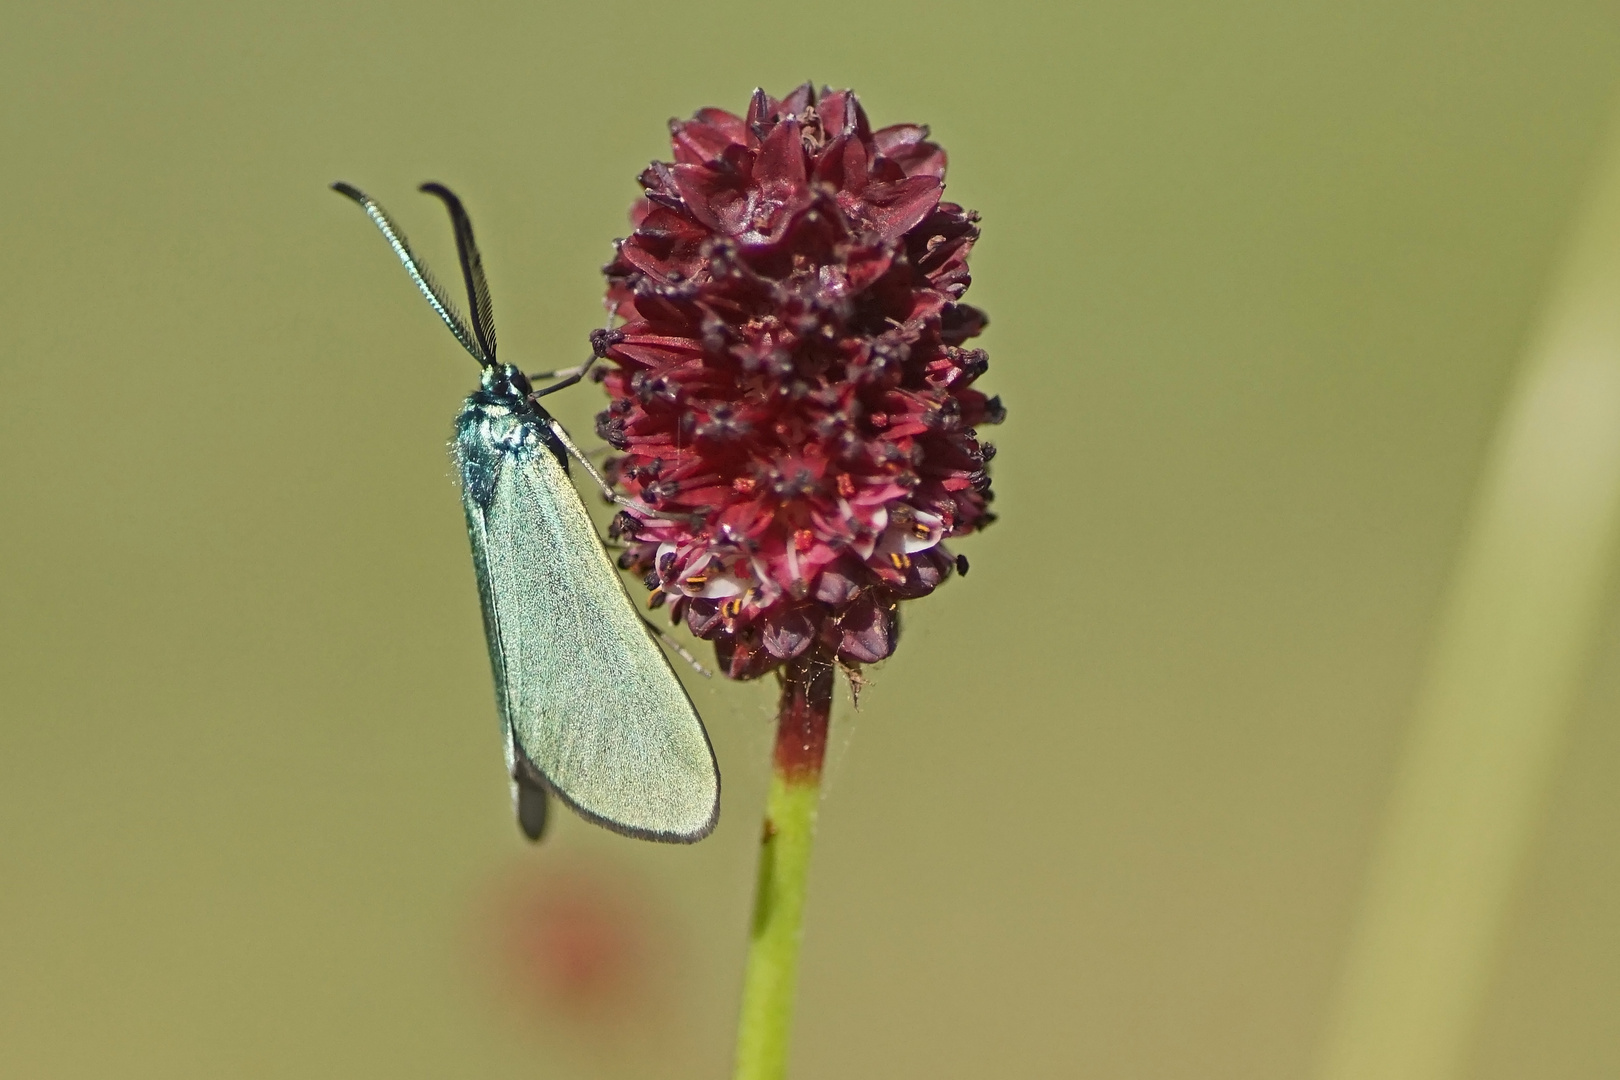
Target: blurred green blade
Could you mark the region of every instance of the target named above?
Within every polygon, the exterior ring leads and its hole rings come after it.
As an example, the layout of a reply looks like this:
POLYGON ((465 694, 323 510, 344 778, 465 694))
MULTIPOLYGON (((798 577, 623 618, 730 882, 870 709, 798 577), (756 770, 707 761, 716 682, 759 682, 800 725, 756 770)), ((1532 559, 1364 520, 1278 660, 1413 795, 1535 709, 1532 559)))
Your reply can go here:
POLYGON ((1595 183, 1495 437, 1439 630, 1347 955, 1337 1008, 1327 1029, 1318 1080, 1442 1080, 1459 1075, 1504 923, 1601 617, 1620 518, 1620 138, 1617 134, 1600 161, 1595 183))

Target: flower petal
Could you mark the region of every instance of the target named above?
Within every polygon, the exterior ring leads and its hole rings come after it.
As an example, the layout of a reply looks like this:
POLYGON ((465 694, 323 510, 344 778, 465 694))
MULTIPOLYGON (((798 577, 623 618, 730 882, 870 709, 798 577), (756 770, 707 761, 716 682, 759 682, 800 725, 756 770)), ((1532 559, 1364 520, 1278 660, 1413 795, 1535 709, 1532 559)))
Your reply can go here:
POLYGON ((894 607, 878 603, 869 592, 854 602, 838 621, 842 634, 838 650, 840 659, 856 663, 874 663, 888 657, 897 645, 899 629, 894 607))

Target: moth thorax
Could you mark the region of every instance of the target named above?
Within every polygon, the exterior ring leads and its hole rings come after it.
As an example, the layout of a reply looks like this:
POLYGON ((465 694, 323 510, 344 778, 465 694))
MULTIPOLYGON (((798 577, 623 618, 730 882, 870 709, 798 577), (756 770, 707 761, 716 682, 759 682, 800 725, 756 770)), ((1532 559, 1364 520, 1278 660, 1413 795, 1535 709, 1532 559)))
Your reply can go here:
POLYGON ((533 414, 526 411, 518 413, 503 405, 492 404, 483 406, 482 427, 489 442, 508 451, 533 450, 541 441, 539 429, 533 414))

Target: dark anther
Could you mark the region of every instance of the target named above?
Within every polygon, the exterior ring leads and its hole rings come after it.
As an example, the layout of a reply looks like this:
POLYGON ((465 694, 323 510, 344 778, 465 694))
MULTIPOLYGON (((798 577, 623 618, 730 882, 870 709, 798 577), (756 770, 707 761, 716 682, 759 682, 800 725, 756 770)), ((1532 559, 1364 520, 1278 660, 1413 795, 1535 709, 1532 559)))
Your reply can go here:
POLYGON ((833 413, 821 415, 813 424, 813 429, 818 438, 825 439, 831 439, 845 432, 848 427, 847 418, 840 414, 833 413))
POLYGON ((953 350, 956 354, 952 358, 961 369, 965 377, 970 380, 977 378, 988 370, 989 362, 987 351, 981 349, 953 350))
POLYGON ((615 515, 610 524, 608 531, 610 538, 616 539, 623 537, 633 540, 637 538, 642 523, 637 518, 625 511, 621 510, 615 515))
POLYGON ((621 330, 598 328, 591 331, 589 338, 595 358, 605 358, 608 349, 622 342, 625 336, 621 330))
POLYGON ((904 341, 881 339, 874 343, 870 351, 875 368, 881 369, 893 364, 903 364, 910 356, 910 345, 904 341))
POLYGON ((730 328, 721 320, 710 315, 704 318, 701 330, 703 343, 706 350, 715 353, 721 352, 734 335, 730 328))
POLYGON ((630 570, 637 560, 635 554, 631 551, 627 550, 620 553, 616 560, 618 568, 622 570, 630 570))
POLYGON ((671 403, 678 399, 678 388, 668 379, 661 375, 649 375, 645 372, 637 372, 630 380, 630 389, 644 406, 649 405, 656 399, 671 403))
POLYGON ((997 452, 997 448, 993 443, 987 442, 980 443, 980 454, 982 462, 987 464, 994 458, 997 452))
POLYGON ((617 450, 627 450, 629 446, 625 422, 622 418, 613 416, 608 410, 598 414, 596 418, 596 431, 597 435, 617 450))
POLYGON ((967 304, 954 304, 941 313, 941 335, 949 341, 959 341, 978 336, 988 324, 989 320, 983 312, 967 304))
POLYGON ((712 237, 704 242, 701 249, 703 256, 713 265, 716 276, 722 276, 732 270, 737 258, 738 250, 735 244, 723 237, 712 237))
POLYGON ((658 572, 663 575, 667 575, 672 568, 676 560, 676 553, 673 551, 667 551, 658 559, 658 572))
POLYGON ((790 475, 778 475, 771 484, 772 491, 779 497, 786 499, 803 497, 813 494, 818 486, 810 470, 800 467, 790 475))
POLYGON ((969 474, 968 479, 974 490, 981 492, 985 492, 991 487, 991 478, 982 470, 977 470, 969 474))
POLYGON ((643 584, 650 590, 657 589, 661 583, 659 575, 655 572, 649 572, 643 579, 643 584))
POLYGON ((666 480, 645 485, 642 490, 642 498, 649 506, 656 506, 666 501, 679 492, 680 486, 678 482, 666 480))
MULTIPOLYGON (((663 299, 679 303, 691 300, 697 297, 700 291, 697 287, 687 283, 675 282, 667 283, 648 280, 646 284, 646 293, 663 299)), ((644 290, 638 289, 638 295, 644 290)))
POLYGON ((967 576, 969 569, 969 561, 965 555, 958 554, 955 559, 955 567, 958 574, 963 577, 967 576))
POLYGON ((738 416, 730 405, 720 404, 711 409, 707 420, 698 424, 695 430, 696 437, 718 441, 732 440, 744 437, 751 432, 752 426, 748 421, 738 416))
POLYGON ((939 407, 927 414, 926 419, 930 426, 942 431, 952 431, 960 425, 961 409, 959 401, 951 396, 941 403, 939 407))
POLYGON ((672 381, 661 376, 657 376, 647 381, 647 387, 650 394, 672 403, 677 400, 679 395, 678 388, 672 381))
POLYGON ((1007 412, 998 395, 986 400, 983 423, 995 425, 1004 422, 1007 412))

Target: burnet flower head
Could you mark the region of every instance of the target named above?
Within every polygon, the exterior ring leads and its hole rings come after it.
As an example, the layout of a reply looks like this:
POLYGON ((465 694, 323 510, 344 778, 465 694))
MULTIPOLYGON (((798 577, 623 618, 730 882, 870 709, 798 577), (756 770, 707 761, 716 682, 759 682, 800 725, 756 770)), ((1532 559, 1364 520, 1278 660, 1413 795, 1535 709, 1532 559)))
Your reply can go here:
POLYGON ((674 161, 653 163, 639 178, 646 193, 632 209, 633 232, 606 268, 609 305, 624 324, 596 336, 612 404, 597 417, 598 433, 621 454, 610 463, 620 486, 647 510, 622 512, 613 529, 628 542, 620 564, 643 573, 655 607, 663 603, 699 637, 713 641, 722 671, 734 678, 754 678, 783 662, 834 661, 851 668, 888 657, 899 640, 898 602, 927 595, 967 561, 950 553, 946 542, 989 524, 991 446, 976 431, 1003 418, 1002 406, 972 386, 989 365, 984 350, 965 347, 986 326, 986 315, 961 301, 970 281, 966 258, 978 234, 977 214, 941 200, 947 156, 920 125, 896 125, 873 131, 852 91, 814 91, 807 83, 779 101, 756 90, 743 117, 712 108, 671 124, 674 161))

